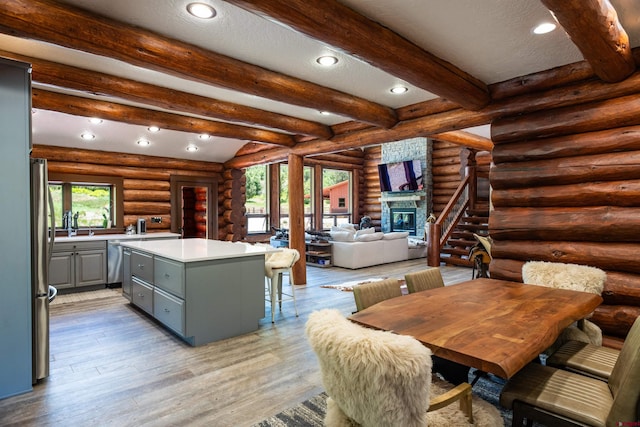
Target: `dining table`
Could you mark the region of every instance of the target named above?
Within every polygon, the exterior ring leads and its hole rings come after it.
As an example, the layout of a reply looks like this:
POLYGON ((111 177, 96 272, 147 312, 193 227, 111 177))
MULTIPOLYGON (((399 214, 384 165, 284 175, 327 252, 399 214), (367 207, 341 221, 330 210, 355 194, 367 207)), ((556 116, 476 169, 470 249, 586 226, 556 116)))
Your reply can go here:
POLYGON ((413 337, 431 350, 434 356, 507 379, 535 359, 553 344, 566 327, 589 316, 602 301, 601 295, 590 293, 488 278, 481 278, 410 294, 382 301, 352 315, 348 318, 359 325, 413 337))

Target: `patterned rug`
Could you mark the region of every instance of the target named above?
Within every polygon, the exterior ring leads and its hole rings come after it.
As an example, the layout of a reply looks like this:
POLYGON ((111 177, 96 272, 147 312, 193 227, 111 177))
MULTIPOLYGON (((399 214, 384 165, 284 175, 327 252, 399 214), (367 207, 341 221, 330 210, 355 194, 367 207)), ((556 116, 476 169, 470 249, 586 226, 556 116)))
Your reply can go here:
POLYGON ((373 277, 363 280, 363 279, 345 282, 339 284, 329 285, 322 285, 319 287, 326 288, 337 289, 342 291, 349 292, 353 292, 353 287, 359 285, 367 283, 384 280, 388 277, 373 277))
MULTIPOLYGON (((320 285, 321 288, 328 288, 335 289, 347 292, 352 292, 354 287, 360 285, 373 282, 384 280, 388 278, 387 276, 383 277, 375 277, 364 280, 361 279, 359 280, 350 281, 332 285, 320 285)), ((401 289, 406 289, 406 284, 404 283, 404 279, 398 279, 401 289)))
MULTIPOLYGON (((319 427, 323 426, 323 420, 326 409, 326 393, 322 393, 316 396, 282 412, 260 422, 252 427, 319 427)), ((499 395, 505 381, 492 375, 485 377, 481 377, 473 387, 473 392, 474 396, 480 397, 490 404, 496 407, 501 415, 505 426, 511 426, 512 412, 499 406, 499 395)), ((474 415, 481 409, 474 401, 474 415)), ((470 379, 474 379, 474 370, 471 370, 470 379)), ((501 427, 499 426, 489 426, 492 427, 501 427)))

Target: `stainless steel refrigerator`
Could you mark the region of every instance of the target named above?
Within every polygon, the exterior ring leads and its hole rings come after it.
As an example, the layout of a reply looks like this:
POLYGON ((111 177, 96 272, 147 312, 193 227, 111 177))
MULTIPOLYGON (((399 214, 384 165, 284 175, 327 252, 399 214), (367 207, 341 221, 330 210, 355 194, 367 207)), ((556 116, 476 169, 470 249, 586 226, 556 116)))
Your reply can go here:
POLYGON ((47 161, 43 159, 31 159, 31 255, 32 306, 33 372, 33 384, 49 375, 49 304, 56 296, 56 289, 49 285, 49 267, 55 234, 55 223, 53 203, 48 186, 47 161))

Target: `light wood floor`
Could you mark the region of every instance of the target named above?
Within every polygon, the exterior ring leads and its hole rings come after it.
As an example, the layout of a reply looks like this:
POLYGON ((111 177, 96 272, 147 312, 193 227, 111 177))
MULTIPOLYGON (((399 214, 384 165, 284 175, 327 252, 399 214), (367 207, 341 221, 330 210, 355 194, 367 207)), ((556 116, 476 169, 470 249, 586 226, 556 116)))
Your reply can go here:
MULTIPOLYGON (((356 310, 352 293, 319 286, 381 276, 402 278, 405 273, 425 268, 425 259, 420 259, 357 270, 308 267, 308 285, 296 287, 299 317, 295 318, 292 302, 283 302, 283 313, 277 313, 275 324, 271 324, 269 306, 257 332, 199 347, 190 347, 129 304, 117 290, 102 290, 92 294, 59 296, 51 307, 51 376, 35 387, 33 392, 0 400, 0 426, 128 426, 155 425, 250 426, 323 391, 316 359, 304 336, 304 326, 310 312, 322 308, 336 308, 346 315, 356 310)), ((441 267, 445 283, 451 284, 470 279, 471 269, 456 267, 441 267)))

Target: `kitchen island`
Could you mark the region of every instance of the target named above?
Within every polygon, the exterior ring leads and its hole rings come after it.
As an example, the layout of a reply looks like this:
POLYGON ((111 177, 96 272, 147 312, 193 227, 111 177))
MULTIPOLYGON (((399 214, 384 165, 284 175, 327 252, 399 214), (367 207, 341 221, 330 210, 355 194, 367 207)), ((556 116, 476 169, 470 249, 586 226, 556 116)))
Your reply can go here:
POLYGON ((254 331, 258 328, 258 321, 265 316, 264 280, 264 269, 265 253, 279 251, 266 246, 256 246, 245 243, 198 239, 122 242, 122 247, 130 249, 130 257, 125 260, 125 275, 122 286, 131 286, 131 303, 146 312, 191 345, 196 346, 254 331))

